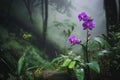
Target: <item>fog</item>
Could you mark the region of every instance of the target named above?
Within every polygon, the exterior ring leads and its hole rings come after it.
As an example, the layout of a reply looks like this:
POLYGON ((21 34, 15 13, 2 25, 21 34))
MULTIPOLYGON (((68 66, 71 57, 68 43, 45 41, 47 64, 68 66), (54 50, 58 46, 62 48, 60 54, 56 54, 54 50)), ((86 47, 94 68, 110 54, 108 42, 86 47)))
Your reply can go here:
MULTIPOLYGON (((69 46, 67 40, 67 36, 66 38, 63 34, 63 31, 67 29, 70 26, 66 27, 61 27, 57 28, 54 24, 53 22, 55 21, 64 22, 64 20, 68 19, 70 20, 77 25, 71 35, 76 34, 78 38, 79 38, 84 42, 86 38, 86 32, 82 27, 81 22, 79 22, 78 17, 77 17, 79 13, 84 12, 86 12, 89 16, 93 18, 95 23, 95 28, 91 31, 92 37, 101 35, 102 34, 106 34, 106 19, 104 7, 104 0, 71 0, 49 0, 48 7, 48 20, 47 33, 46 38, 47 36, 47 41, 49 41, 53 42, 54 45, 57 45, 62 48, 66 45, 69 46)), ((12 12, 11 15, 15 16, 29 24, 28 16, 29 17, 27 9, 25 6, 24 2, 23 2, 21 0, 15 1, 14 2, 12 6, 13 10, 14 11, 10 11, 12 12), (21 17, 22 16, 24 17, 21 17)), ((41 35, 43 27, 42 20, 41 9, 41 5, 39 5, 35 7, 33 5, 31 8, 32 10, 31 15, 33 19, 34 23, 34 27, 31 28, 36 28, 39 32, 41 35)), ((37 1, 34 3, 38 3, 38 0, 34 0, 37 1)))
MULTIPOLYGON (((70 2, 72 6, 72 8, 70 10, 70 16, 67 16, 67 14, 62 14, 58 12, 55 11, 57 10, 51 10, 50 12, 55 14, 48 14, 50 15, 49 20, 49 25, 53 25, 51 23, 53 18, 53 22, 55 20, 61 21, 61 23, 64 19, 68 19, 70 20, 76 24, 77 24, 77 25, 71 35, 74 34, 76 34, 78 38, 83 39, 81 40, 85 40, 86 38, 86 31, 84 30, 83 29, 81 25, 81 21, 80 23, 77 17, 78 15, 78 14, 82 12, 86 12, 90 17, 94 18, 95 26, 95 27, 91 32, 92 36, 100 36, 102 34, 106 34, 106 22, 105 13, 103 0, 83 0, 85 1, 81 0, 70 0, 67 2, 72 1, 70 2)), ((65 41, 63 40, 66 40, 61 34, 62 31, 60 31, 64 29, 59 29, 59 30, 53 27, 52 29, 52 27, 48 27, 48 34, 49 38, 53 40, 56 44, 57 43, 62 46, 66 43, 64 43, 65 41)))

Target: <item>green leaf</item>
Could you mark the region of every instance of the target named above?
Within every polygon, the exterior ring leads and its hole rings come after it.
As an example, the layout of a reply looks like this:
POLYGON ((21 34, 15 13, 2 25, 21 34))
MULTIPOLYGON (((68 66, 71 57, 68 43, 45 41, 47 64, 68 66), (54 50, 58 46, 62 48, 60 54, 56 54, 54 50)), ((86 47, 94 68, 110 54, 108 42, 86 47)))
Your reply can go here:
POLYGON ((71 26, 71 31, 75 30, 74 29, 74 26, 71 26))
POLYGON ((87 48, 86 47, 84 44, 80 44, 82 47, 83 51, 86 51, 87 48))
POLYGON ((104 39, 100 37, 95 37, 94 40, 101 44, 103 46, 104 46, 109 49, 112 50, 112 48, 108 42, 104 39))
POLYGON ((77 78, 77 80, 83 80, 84 78, 84 70, 82 69, 75 69, 74 71, 77 78))
POLYGON ((69 28, 67 33, 69 33, 66 35, 70 36, 71 32, 69 28))
POLYGON ((73 69, 75 67, 76 61, 71 61, 69 65, 70 66, 68 67, 73 69))
POLYGON ((100 69, 99 65, 96 61, 92 61, 89 63, 86 64, 90 67, 89 68, 98 73, 100 73, 100 69))
POLYGON ((71 61, 72 60, 68 58, 67 60, 66 58, 62 65, 62 67, 67 67, 71 61))
POLYGON ((55 27, 64 27, 65 25, 61 22, 57 21, 53 21, 55 27))
POLYGON ((24 64, 24 56, 20 57, 20 59, 18 61, 18 74, 20 74, 23 66, 24 64))
POLYGON ((52 63, 54 63, 64 58, 62 57, 58 57, 54 58, 51 62, 52 63))

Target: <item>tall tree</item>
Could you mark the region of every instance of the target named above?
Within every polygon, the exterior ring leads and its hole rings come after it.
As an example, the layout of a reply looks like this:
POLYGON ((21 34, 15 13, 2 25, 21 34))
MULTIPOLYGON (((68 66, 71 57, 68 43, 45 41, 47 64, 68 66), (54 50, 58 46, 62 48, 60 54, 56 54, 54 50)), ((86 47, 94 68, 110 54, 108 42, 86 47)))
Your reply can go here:
MULTIPOLYGON (((116 0, 104 0, 104 3, 106 12, 107 26, 107 33, 109 36, 110 26, 111 25, 116 25, 118 22, 117 17, 118 19, 118 14, 117 9, 116 0)), ((119 4, 119 3, 118 2, 118 4, 119 4)), ((115 29, 115 28, 114 27, 114 29, 115 29)))
POLYGON ((44 9, 42 9, 44 13, 44 16, 43 14, 42 12, 43 20, 43 47, 45 50, 46 46, 46 38, 47 32, 47 28, 48 24, 47 26, 48 22, 48 0, 43 0, 43 4, 44 4, 42 8, 44 9))
POLYGON ((23 0, 24 3, 28 11, 28 12, 30 19, 31 23, 33 23, 32 14, 32 10, 33 6, 32 6, 34 2, 34 0, 23 0))

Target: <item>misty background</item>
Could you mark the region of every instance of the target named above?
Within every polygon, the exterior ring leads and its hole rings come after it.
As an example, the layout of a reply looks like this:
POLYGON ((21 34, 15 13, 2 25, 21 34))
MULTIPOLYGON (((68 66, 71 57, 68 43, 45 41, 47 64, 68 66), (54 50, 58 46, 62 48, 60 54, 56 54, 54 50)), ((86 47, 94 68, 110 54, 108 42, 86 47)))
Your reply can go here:
MULTIPOLYGON (((94 29, 91 31, 92 37, 103 35, 101 34, 107 35, 107 20, 110 20, 106 18, 110 15, 106 15, 108 8, 104 5, 106 5, 111 2, 107 2, 107 0, 66 0, 25 0, 3 0, 0 4, 1 7, 0 8, 1 24, 4 25, 9 25, 9 28, 13 30, 13 31, 16 30, 19 34, 19 31, 23 30, 29 33, 31 33, 35 35, 36 39, 34 40, 34 44, 38 46, 41 49, 39 50, 44 50, 49 49, 47 52, 51 54, 55 54, 57 50, 62 49, 65 47, 69 47, 70 46, 67 41, 67 37, 65 35, 65 31, 66 31, 70 28, 69 25, 63 25, 66 22, 64 21, 68 21, 68 23, 73 23, 74 25, 74 29, 71 34, 71 35, 76 34, 77 36, 77 38, 79 38, 84 42, 86 39, 86 31, 82 29, 82 26, 78 19, 78 14, 82 12, 86 12, 89 16, 93 18, 95 23, 95 29, 94 29), (61 23, 62 25, 56 26, 54 22, 61 23), (14 29, 17 27, 19 30, 14 29)), ((116 4, 116 12, 115 14, 119 13, 119 4, 116 4)), ((116 0, 113 2, 117 3, 120 1, 116 0)), ((78 49, 75 49, 75 51, 78 51, 78 49)), ((115 22, 119 21, 119 17, 118 20, 115 22)))

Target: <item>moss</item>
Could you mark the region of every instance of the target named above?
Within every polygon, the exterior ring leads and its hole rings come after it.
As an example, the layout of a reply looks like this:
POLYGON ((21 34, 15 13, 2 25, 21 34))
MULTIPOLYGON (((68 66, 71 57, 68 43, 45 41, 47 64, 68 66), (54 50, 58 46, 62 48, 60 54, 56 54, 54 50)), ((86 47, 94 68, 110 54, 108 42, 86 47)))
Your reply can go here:
POLYGON ((1 26, 0 27, 0 38, 3 42, 4 41, 8 38, 9 38, 8 31, 4 28, 1 26))
POLYGON ((16 50, 23 49, 23 46, 16 41, 14 40, 7 42, 2 45, 2 48, 7 49, 11 49, 16 50))

